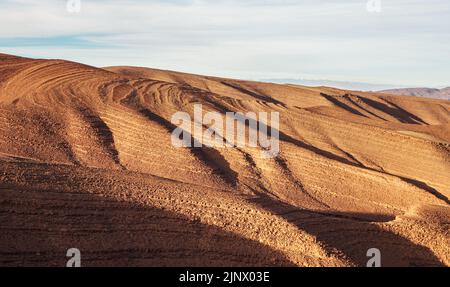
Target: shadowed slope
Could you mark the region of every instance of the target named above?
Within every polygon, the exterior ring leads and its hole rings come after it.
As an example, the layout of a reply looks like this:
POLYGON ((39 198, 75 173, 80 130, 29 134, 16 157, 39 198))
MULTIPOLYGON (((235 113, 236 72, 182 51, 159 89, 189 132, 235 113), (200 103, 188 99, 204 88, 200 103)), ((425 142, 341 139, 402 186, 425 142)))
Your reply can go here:
POLYGON ((75 247, 82 251, 82 266, 240 266, 294 266, 285 256, 255 241, 249 240, 215 226, 207 225, 172 212, 149 206, 143 206, 133 203, 117 201, 103 196, 93 195, 79 190, 63 191, 56 189, 32 189, 14 186, 0 188, 3 202, 0 206, 0 259, 0 266, 64 266, 67 260, 66 253, 69 248, 75 247), (9 210, 11 205, 17 206, 12 217, 9 210))

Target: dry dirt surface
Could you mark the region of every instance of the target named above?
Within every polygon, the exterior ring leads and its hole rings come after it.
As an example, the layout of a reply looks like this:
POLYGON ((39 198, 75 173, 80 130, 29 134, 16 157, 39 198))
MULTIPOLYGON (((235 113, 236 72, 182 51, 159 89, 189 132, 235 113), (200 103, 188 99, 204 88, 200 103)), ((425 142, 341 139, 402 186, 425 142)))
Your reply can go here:
POLYGON ((0 54, 0 266, 66 266, 66 250, 74 247, 81 250, 82 266, 366 266, 368 248, 379 248, 383 266, 449 266, 450 178, 450 101, 348 91, 331 88, 272 84, 202 76, 144 68, 122 67, 97 68, 62 60, 39 60, 0 54), (221 112, 275 111, 280 113, 280 153, 274 158, 260 158, 261 148, 174 148, 171 143, 171 116, 179 110, 193 114, 193 104, 202 104, 205 110, 221 112))

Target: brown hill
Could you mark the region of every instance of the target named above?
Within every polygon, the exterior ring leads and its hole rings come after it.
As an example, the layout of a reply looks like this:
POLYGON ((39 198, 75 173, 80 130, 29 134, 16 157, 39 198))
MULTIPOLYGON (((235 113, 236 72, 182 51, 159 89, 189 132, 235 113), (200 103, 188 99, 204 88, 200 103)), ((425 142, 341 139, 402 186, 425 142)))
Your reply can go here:
POLYGON ((392 89, 380 91, 380 93, 387 93, 400 95, 411 96, 423 97, 430 98, 443 99, 450 100, 450 87, 446 87, 448 88, 439 89, 431 88, 410 88, 396 89, 392 89))
POLYGON ((366 253, 369 248, 380 248, 383 266, 450 265, 448 222, 450 215, 450 102, 373 93, 353 92, 324 87, 320 88, 252 82, 133 67, 113 67, 101 69, 62 60, 36 60, 0 54, 0 265, 44 265, 65 266, 66 250, 73 247, 81 249, 83 266, 273 266, 364 266, 367 260, 366 253), (201 103, 207 111, 276 111, 280 113, 280 153, 276 158, 260 158, 261 148, 174 148, 171 143, 171 116, 178 111, 192 112, 195 103, 201 103))

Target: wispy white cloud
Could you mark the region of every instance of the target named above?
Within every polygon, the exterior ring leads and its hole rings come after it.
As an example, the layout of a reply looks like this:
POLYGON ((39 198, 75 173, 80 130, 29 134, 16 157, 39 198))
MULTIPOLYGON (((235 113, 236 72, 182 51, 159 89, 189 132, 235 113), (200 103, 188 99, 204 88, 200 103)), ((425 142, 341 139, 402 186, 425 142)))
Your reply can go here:
POLYGON ((369 13, 366 9, 366 0, 333 1, 329 0, 286 0, 246 1, 228 0, 116 1, 82 0, 81 13, 67 13, 65 0, 8 0, 0 2, 0 47, 2 51, 40 57, 65 58, 100 66, 120 64, 128 64, 182 70, 199 73, 248 78, 308 77, 415 85, 449 85, 446 75, 450 74, 450 56, 448 52, 450 41, 450 14, 448 0, 381 0, 383 10, 379 13, 369 13))

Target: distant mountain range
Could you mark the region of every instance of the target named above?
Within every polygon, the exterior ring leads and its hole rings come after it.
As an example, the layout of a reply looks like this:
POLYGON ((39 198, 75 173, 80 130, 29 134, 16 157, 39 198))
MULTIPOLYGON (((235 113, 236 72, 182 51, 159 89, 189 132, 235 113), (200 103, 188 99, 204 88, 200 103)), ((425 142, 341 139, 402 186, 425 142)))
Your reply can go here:
POLYGON ((384 84, 378 84, 359 82, 336 81, 330 80, 322 80, 300 79, 294 79, 284 78, 282 79, 263 79, 260 81, 269 82, 283 84, 296 84, 300 85, 317 87, 318 86, 323 86, 339 88, 340 89, 366 91, 377 91, 382 90, 402 88, 407 88, 404 86, 384 84))
POLYGON ((441 99, 445 99, 450 100, 450 87, 447 87, 442 89, 430 88, 412 88, 390 89, 378 91, 384 93, 389 93, 401 95, 415 96, 422 97, 441 99))

